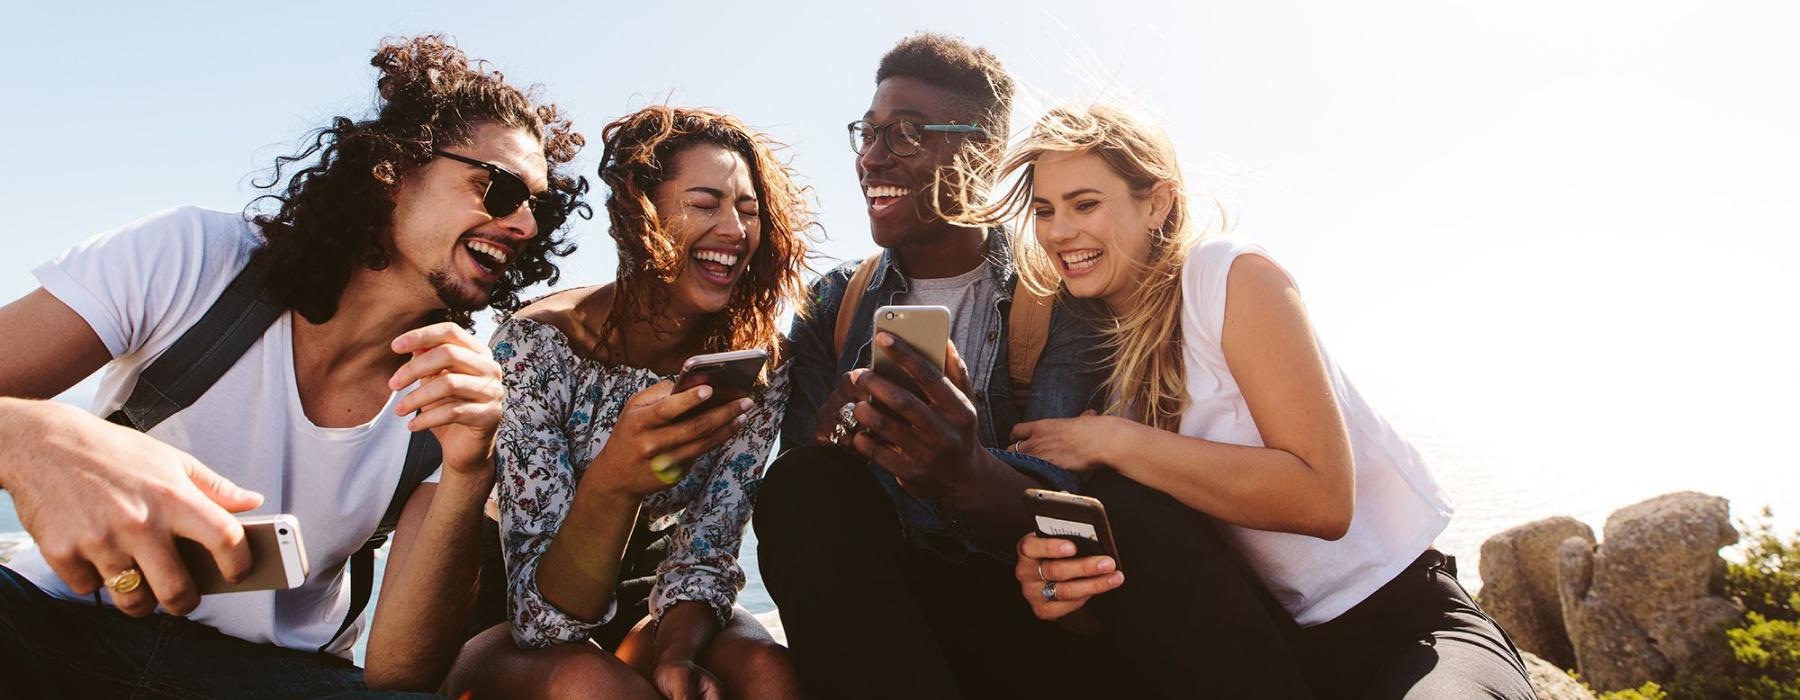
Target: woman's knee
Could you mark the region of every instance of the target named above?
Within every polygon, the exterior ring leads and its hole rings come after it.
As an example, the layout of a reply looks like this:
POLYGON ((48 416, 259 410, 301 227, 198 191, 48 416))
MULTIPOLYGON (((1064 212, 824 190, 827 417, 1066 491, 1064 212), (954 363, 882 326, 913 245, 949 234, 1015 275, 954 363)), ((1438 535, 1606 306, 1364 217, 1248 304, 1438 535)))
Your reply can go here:
POLYGON ((609 653, 589 643, 570 643, 542 649, 522 649, 512 641, 508 624, 501 624, 490 628, 465 643, 445 682, 444 689, 452 698, 470 694, 476 697, 588 698, 598 696, 632 698, 657 698, 653 687, 635 671, 609 653))
POLYGON ((725 684, 728 697, 763 698, 791 697, 798 692, 797 677, 789 650, 774 640, 756 619, 746 611, 737 609, 731 624, 717 635, 704 656, 703 665, 725 684))

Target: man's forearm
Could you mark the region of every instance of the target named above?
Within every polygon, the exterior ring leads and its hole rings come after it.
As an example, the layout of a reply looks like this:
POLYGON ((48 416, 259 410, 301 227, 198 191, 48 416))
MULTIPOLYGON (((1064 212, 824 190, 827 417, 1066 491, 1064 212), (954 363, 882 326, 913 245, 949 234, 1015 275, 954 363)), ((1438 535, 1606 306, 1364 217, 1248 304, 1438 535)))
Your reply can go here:
POLYGON ((956 491, 963 496, 946 504, 967 519, 975 539, 984 547, 993 552, 1011 552, 1020 538, 1032 528, 1031 519, 1024 506, 1023 491, 1030 488, 1042 488, 1046 485, 1012 467, 985 450, 978 452, 975 477, 970 485, 956 491))
POLYGON ((492 486, 492 478, 458 477, 448 471, 436 486, 427 512, 405 551, 390 554, 380 604, 377 609, 368 645, 367 682, 372 687, 435 690, 457 653, 464 639, 478 575, 481 528, 488 526, 482 510, 492 486))

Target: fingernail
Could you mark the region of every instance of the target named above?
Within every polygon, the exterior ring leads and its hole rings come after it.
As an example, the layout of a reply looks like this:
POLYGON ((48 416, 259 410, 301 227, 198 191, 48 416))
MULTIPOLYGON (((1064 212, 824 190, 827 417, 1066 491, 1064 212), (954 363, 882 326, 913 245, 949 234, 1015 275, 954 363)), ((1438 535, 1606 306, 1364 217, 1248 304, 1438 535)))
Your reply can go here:
POLYGON ((1064 556, 1070 556, 1076 553, 1074 545, 1065 542, 1058 546, 1058 553, 1064 556))
POLYGON ((1107 578, 1108 583, 1114 586, 1122 585, 1123 580, 1124 578, 1122 573, 1115 573, 1107 578))
POLYGON ((735 418, 733 422, 734 426, 740 427, 744 425, 747 421, 747 416, 740 415, 735 418))
POLYGON ((701 399, 707 399, 711 397, 713 392, 712 388, 707 385, 703 385, 697 390, 701 399))
POLYGON ((1113 560, 1109 558, 1105 558, 1100 561, 1097 566, 1098 570, 1102 573, 1110 572, 1114 570, 1115 564, 1113 560))
POLYGON ((893 340, 892 336, 885 332, 883 332, 877 335, 876 340, 877 344, 883 347, 889 347, 893 345, 893 340))
POLYGON ((746 398, 738 400, 737 405, 741 411, 749 411, 754 405, 753 400, 746 398))

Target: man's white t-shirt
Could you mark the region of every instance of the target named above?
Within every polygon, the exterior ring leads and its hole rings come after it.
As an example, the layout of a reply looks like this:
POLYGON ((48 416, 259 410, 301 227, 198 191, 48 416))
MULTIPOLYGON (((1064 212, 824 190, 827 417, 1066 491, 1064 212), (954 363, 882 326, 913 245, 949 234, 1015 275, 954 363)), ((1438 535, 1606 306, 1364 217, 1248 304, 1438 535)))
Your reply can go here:
MULTIPOLYGON (((292 312, 284 313, 198 401, 152 428, 148 434, 187 452, 240 486, 263 494, 263 506, 244 515, 292 513, 299 520, 310 570, 303 586, 290 590, 207 595, 189 617, 239 639, 311 651, 330 641, 349 611, 350 591, 345 574, 347 560, 375 532, 400 477, 411 433, 392 409, 404 392, 395 393, 374 421, 351 428, 320 428, 307 419, 299 399, 292 350, 292 312)), ((185 207, 154 214, 86 241, 33 271, 44 289, 78 313, 98 335, 114 359, 107 367, 92 411, 106 417, 126 401, 140 373, 204 314, 261 245, 259 228, 240 214, 185 207)), ((92 600, 71 591, 33 549, 17 557, 9 566, 52 596, 77 601, 92 600)), ((348 658, 361 627, 360 621, 326 651, 348 658)))
MULTIPOLYGON (((1448 524, 1454 506, 1421 457, 1361 396, 1321 346, 1333 391, 1346 425, 1354 459, 1354 514, 1347 535, 1334 542, 1299 534, 1265 531, 1226 525, 1222 527, 1272 593, 1304 628, 1335 619, 1389 582, 1424 551, 1448 524)), ((1228 276, 1232 264, 1240 255, 1253 254, 1275 262, 1261 246, 1235 236, 1206 239, 1189 253, 1182 272, 1182 323, 1185 381, 1190 403, 1180 419, 1180 434, 1217 442, 1260 447, 1264 444, 1243 395, 1226 362, 1222 344, 1228 276)))

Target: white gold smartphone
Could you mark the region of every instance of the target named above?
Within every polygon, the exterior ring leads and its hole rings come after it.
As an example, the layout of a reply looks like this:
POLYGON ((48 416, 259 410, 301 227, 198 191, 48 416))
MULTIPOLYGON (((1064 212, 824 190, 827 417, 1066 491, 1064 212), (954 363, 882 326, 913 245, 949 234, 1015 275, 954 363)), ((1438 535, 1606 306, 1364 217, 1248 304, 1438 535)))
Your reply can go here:
POLYGON ((290 514, 246 517, 240 519, 251 554, 251 570, 243 580, 234 584, 226 581, 211 554, 204 546, 190 540, 177 539, 177 547, 200 595, 252 591, 293 589, 303 584, 309 571, 298 519, 290 514))
MULTIPOLYGON (((875 311, 874 328, 876 332, 885 331, 899 338, 932 362, 942 372, 945 367, 950 329, 950 311, 944 306, 919 306, 897 305, 881 307, 875 311)), ((920 393, 909 376, 878 344, 873 346, 871 366, 876 373, 920 393)))

